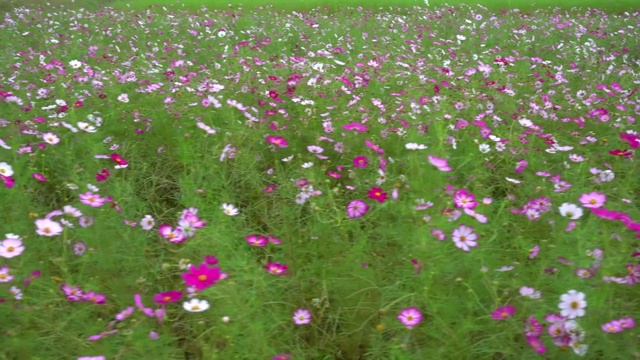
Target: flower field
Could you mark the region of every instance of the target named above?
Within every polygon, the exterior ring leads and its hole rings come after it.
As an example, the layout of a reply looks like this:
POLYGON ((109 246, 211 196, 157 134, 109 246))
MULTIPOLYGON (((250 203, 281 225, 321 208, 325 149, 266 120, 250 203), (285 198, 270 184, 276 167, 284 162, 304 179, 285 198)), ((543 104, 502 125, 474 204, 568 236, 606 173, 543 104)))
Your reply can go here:
POLYGON ((12 8, 0 17, 0 304, 0 359, 282 359, 567 359, 639 359, 640 283, 640 169, 636 155, 640 142, 640 12, 587 9, 498 10, 470 5, 290 10, 264 6, 248 9, 236 5, 214 9, 156 5, 143 9, 45 6, 12 8))

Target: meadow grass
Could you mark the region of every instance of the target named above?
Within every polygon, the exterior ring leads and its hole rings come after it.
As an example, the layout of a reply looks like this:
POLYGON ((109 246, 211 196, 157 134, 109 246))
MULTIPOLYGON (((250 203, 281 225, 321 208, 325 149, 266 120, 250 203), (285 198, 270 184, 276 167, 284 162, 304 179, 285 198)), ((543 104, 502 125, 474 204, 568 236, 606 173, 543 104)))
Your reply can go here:
POLYGON ((241 7, 247 9, 271 6, 276 9, 292 11, 307 11, 321 7, 329 9, 333 12, 340 12, 347 8, 355 8, 360 7, 368 9, 396 9, 402 11, 410 11, 414 6, 429 7, 461 6, 466 5, 475 6, 480 5, 490 10, 513 9, 519 9, 527 11, 539 9, 558 7, 563 9, 582 8, 580 9, 595 8, 615 12, 631 11, 640 9, 636 1, 632 0, 613 0, 604 2, 599 0, 565 0, 561 1, 545 0, 534 1, 522 0, 501 0, 495 1, 479 0, 431 0, 427 3, 422 0, 256 0, 248 1, 226 0, 196 0, 176 1, 140 0, 132 1, 116 0, 112 6, 121 9, 143 10, 149 7, 158 5, 181 9, 198 10, 204 7, 208 9, 228 9, 230 5, 234 7, 241 7))
POLYGON ((293 13, 267 9, 183 10, 158 6, 141 12, 116 9, 80 10, 70 8, 12 9, 0 25, 0 100, 0 180, 1 234, 7 234, 0 244, 0 359, 11 359, 289 359, 527 359, 542 358, 638 359, 638 257, 639 210, 636 118, 640 114, 637 16, 586 10, 543 9, 526 14, 514 11, 499 12, 461 5, 457 7, 410 8, 405 14, 350 8, 293 13), (184 277, 202 264, 208 278, 184 277), (310 311, 308 324, 293 316, 298 308, 310 311), (415 309, 423 315, 407 319, 407 309, 415 309), (572 289, 585 296, 586 302, 569 294, 572 289), (200 311, 186 302, 201 299, 200 311))

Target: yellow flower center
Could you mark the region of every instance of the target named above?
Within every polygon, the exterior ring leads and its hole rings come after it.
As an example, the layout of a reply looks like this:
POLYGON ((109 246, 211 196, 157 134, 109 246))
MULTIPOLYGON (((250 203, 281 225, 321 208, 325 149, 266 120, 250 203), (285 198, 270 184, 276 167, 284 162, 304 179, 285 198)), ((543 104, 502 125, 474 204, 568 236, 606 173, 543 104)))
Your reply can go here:
POLYGON ((46 235, 47 234, 51 233, 51 229, 48 227, 47 227, 43 229, 43 231, 46 235))
POLYGON ((193 305, 192 308, 193 311, 196 311, 200 309, 198 305, 193 305))
POLYGON ((15 248, 11 246, 7 248, 7 252, 11 253, 12 252, 16 249, 15 248))
POLYGON ((199 275, 197 279, 200 281, 205 281, 207 280, 207 276, 205 275, 199 275))
POLYGON ((572 309, 578 309, 579 307, 579 303, 576 301, 572 301, 570 305, 572 309))
POLYGON ((171 297, 170 296, 166 296, 162 299, 166 302, 167 302, 171 300, 171 297))

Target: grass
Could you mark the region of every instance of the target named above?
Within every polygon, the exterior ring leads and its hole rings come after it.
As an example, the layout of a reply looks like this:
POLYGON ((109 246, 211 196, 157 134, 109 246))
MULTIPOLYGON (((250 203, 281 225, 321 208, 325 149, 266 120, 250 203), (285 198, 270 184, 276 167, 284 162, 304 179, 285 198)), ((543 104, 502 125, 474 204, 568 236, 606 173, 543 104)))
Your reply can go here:
MULTIPOLYGON (((266 359, 290 353, 294 359, 540 359, 531 345, 541 340, 546 358, 629 359, 639 356, 638 330, 629 319, 638 320, 638 201, 635 123, 639 110, 637 64, 638 33, 634 16, 587 10, 540 9, 527 13, 472 7, 413 9, 402 14, 343 7, 340 12, 321 10, 298 14, 261 9, 189 11, 158 6, 142 14, 121 9, 61 7, 10 10, 0 29, 0 62, 7 65, 0 72, 0 173, 5 186, 0 189, 0 268, 0 359, 64 359, 102 356, 111 359, 266 359), (226 274, 213 285, 194 292, 182 275, 204 262, 226 274), (550 320, 559 313, 560 297, 573 289, 585 295, 587 307, 573 319, 550 320), (185 241, 169 241, 166 227, 197 227, 185 241), (424 316, 411 330, 397 316, 413 307, 424 316), (606 202, 595 212, 582 197, 593 192, 606 195, 606 202), (472 228, 467 252, 455 245, 463 224, 472 228), (191 297, 210 303, 205 312, 186 311, 184 303, 191 297), (523 326, 533 316, 546 328, 528 339, 523 326), (311 311, 310 324, 294 325, 293 313, 300 308, 311 311), (368 209, 361 217, 350 216, 354 199, 366 202, 368 209), (280 239, 254 247, 246 238, 253 234, 280 239), (274 263, 287 265, 286 277, 267 270, 274 263), (538 300, 520 294, 524 286, 542 292, 538 300), (613 324, 618 333, 603 332, 603 325, 618 318, 627 322, 613 324), (221 209, 230 203, 240 211, 232 217, 221 209), (363 155, 369 162, 365 168, 354 161, 363 155), (436 162, 433 157, 445 159, 451 171, 436 162), (567 213, 564 202, 580 207, 567 213), (180 291, 179 300, 163 292, 180 291), (454 200, 467 193, 467 204, 454 200), (426 146, 412 151, 410 143, 426 146), (565 336, 551 335, 555 327, 565 336)), ((149 4, 134 2, 138 10, 149 4)))
MULTIPOLYGON (((410 9, 416 6, 427 6, 423 0, 371 0, 367 1, 359 0, 281 0, 259 1, 211 0, 165 1, 150 0, 120 1, 116 0, 113 6, 120 9, 128 9, 143 10, 151 6, 161 5, 179 9, 198 10, 204 7, 208 9, 228 9, 230 5, 234 7, 241 7, 247 9, 271 6, 277 9, 291 11, 308 11, 320 7, 326 8, 333 12, 339 12, 346 8, 354 8, 361 7, 371 9, 410 9)), ((520 9, 526 11, 532 11, 538 9, 558 7, 563 9, 582 8, 595 8, 615 12, 633 11, 640 9, 635 0, 615 0, 604 2, 597 0, 564 0, 559 2, 550 0, 531 1, 517 0, 498 1, 440 0, 430 0, 428 7, 472 5, 480 5, 492 10, 511 9, 520 9)))

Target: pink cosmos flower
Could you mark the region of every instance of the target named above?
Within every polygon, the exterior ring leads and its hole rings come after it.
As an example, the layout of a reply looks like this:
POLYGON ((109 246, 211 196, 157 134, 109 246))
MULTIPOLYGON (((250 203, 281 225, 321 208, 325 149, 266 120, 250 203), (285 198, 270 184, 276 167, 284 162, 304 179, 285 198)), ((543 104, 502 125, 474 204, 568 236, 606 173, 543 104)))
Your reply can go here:
POLYGON ((103 205, 106 200, 106 199, 101 197, 97 194, 93 194, 92 192, 87 192, 87 193, 79 195, 80 199, 81 202, 90 206, 95 207, 99 207, 103 205))
POLYGON ((454 229, 452 235, 452 239, 457 247, 464 250, 464 251, 468 252, 470 247, 476 247, 477 245, 476 238, 477 240, 477 235, 473 233, 473 228, 465 225, 461 224, 458 228, 454 229))
POLYGON ((522 161, 519 161, 515 170, 515 174, 519 174, 523 172, 526 168, 528 164, 529 163, 525 160, 520 160, 522 161))
POLYGON ((434 166, 440 171, 445 172, 449 172, 453 170, 448 164, 446 159, 437 157, 433 155, 428 155, 428 159, 430 164, 434 166))
POLYGON ((601 327, 604 332, 611 333, 618 333, 623 331, 624 330, 617 319, 609 322, 602 325, 601 327))
POLYGON ((165 292, 162 292, 154 295, 153 298, 154 302, 155 302, 160 305, 164 305, 175 302, 179 301, 182 297, 183 296, 183 292, 179 291, 169 291, 165 292))
POLYGON ((527 341, 529 345, 536 353, 540 354, 544 354, 547 350, 547 349, 548 348, 544 347, 544 344, 540 338, 536 337, 527 337, 527 341))
POLYGON ((56 236, 62 233, 63 227, 57 222, 46 218, 42 219, 35 220, 35 224, 37 227, 36 233, 43 236, 56 236))
POLYGON ((288 143, 287 140, 282 137, 276 136, 268 136, 266 139, 267 142, 273 145, 277 146, 281 148, 285 148, 288 147, 288 143))
POLYGON ((539 249, 539 247, 540 246, 536 245, 530 250, 529 255, 529 259, 533 259, 538 255, 539 249))
POLYGON ((255 234, 251 234, 246 236, 245 239, 249 244, 253 246, 262 247, 266 246, 268 242, 268 238, 265 236, 255 234))
POLYGON ((106 357, 104 356, 84 356, 82 357, 78 357, 77 360, 106 360, 106 357))
POLYGON ((605 204, 606 200, 606 195, 596 192, 592 192, 590 193, 585 193, 580 196, 579 200, 583 207, 596 209, 601 207, 605 204))
POLYGON ((287 275, 286 271, 288 270, 288 266, 285 264, 274 262, 269 261, 265 267, 264 268, 270 273, 274 275, 283 276, 287 275))
POLYGON ((422 313, 418 309, 413 307, 403 309, 397 317, 403 325, 409 329, 411 329, 421 323, 422 319, 422 313))
POLYGON ((348 216, 352 219, 361 217, 367 213, 369 208, 367 204, 364 201, 360 200, 353 200, 346 206, 348 216))
POLYGON ((7 238, 0 242, 0 257, 7 258, 12 258, 20 255, 25 249, 22 243, 21 238, 12 234, 8 234, 7 238))
POLYGON ((270 360, 291 360, 293 357, 293 355, 289 354, 280 354, 275 356, 270 360))
POLYGON ((158 231, 161 236, 173 243, 181 243, 185 241, 186 237, 182 228, 177 226, 174 230, 170 225, 163 224, 159 226, 158 231))
POLYGON ((296 325, 306 325, 310 323, 311 321, 311 312, 307 309, 299 309, 294 312, 293 316, 293 320, 296 325))
POLYGON ((111 159, 117 164, 116 167, 117 168, 124 168, 128 166, 128 162, 118 154, 116 153, 110 155, 111 159))
POLYGON ((39 173, 33 173, 32 175, 34 179, 35 179, 41 182, 46 182, 47 180, 47 179, 43 174, 39 173))
POLYGON ((85 301, 93 302, 93 303, 101 305, 106 303, 106 299, 107 299, 106 295, 97 293, 91 291, 84 294, 83 299, 85 301))
POLYGON ((459 208, 468 209, 473 209, 479 204, 475 200, 475 196, 463 189, 462 189, 455 192, 453 196, 454 205, 459 208))
POLYGON ((181 274, 187 286, 194 286, 198 290, 202 290, 209 287, 214 285, 221 277, 221 272, 219 267, 209 267, 205 264, 200 264, 197 268, 194 264, 189 268, 189 272, 181 274))
POLYGON ((356 168, 365 168, 368 166, 369 162, 367 157, 363 155, 361 155, 353 158, 353 166, 356 168))
POLYGON ((382 189, 378 187, 374 187, 369 190, 368 194, 369 198, 377 201, 381 203, 383 203, 387 198, 387 193, 382 191, 382 189))
POLYGON ((511 317, 515 312, 516 308, 511 305, 505 305, 507 306, 499 307, 491 313, 492 318, 495 320, 504 320, 511 317))

